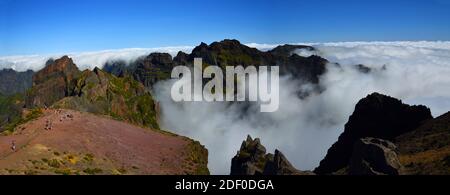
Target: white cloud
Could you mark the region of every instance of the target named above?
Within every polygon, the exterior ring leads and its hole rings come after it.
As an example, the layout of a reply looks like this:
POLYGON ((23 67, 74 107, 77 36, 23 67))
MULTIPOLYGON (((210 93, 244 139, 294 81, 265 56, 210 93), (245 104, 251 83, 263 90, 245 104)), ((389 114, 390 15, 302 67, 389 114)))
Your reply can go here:
POLYGON ((251 43, 247 43, 249 44, 244 44, 249 47, 255 48, 261 51, 267 51, 272 49, 282 44, 265 44, 251 43))
POLYGON ((46 61, 50 58, 56 59, 62 57, 63 55, 67 55, 73 59, 75 64, 82 70, 87 69, 92 69, 96 67, 102 67, 107 61, 112 60, 124 60, 129 62, 141 56, 147 55, 153 52, 163 52, 171 54, 173 57, 180 51, 190 53, 193 47, 189 46, 180 46, 176 47, 171 47, 149 48, 132 48, 113 50, 108 50, 89 52, 82 52, 62 54, 36 55, 14 56, 10 56, 0 57, 0 69, 11 68, 17 71, 25 71, 29 69, 36 71, 41 70, 44 66, 46 61))

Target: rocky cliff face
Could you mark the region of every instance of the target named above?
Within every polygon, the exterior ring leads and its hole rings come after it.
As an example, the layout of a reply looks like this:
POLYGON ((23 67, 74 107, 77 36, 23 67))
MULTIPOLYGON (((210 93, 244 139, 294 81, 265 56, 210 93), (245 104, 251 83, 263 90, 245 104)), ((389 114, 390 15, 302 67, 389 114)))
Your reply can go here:
POLYGON ((55 103, 54 107, 70 109, 111 116, 117 120, 121 120, 140 125, 157 129, 159 128, 156 118, 156 105, 150 93, 143 85, 129 77, 121 78, 115 77, 97 68, 92 71, 87 70, 82 72, 80 76, 72 93, 74 95, 66 97, 55 103))
POLYGON ((425 121, 432 118, 430 110, 424 106, 409 106, 394 98, 376 93, 373 93, 358 102, 353 113, 345 127, 344 132, 340 135, 338 141, 329 149, 325 158, 320 162, 320 166, 313 171, 318 174, 330 174, 346 167, 348 164, 352 154, 352 150, 355 142, 364 137, 373 137, 393 141, 396 137, 415 129, 425 121))
POLYGON ((73 63, 72 59, 67 56, 61 58, 49 63, 41 70, 36 73, 33 77, 33 86, 31 90, 27 92, 26 105, 28 108, 39 107, 48 107, 52 105, 56 102, 65 97, 70 95, 76 83, 75 79, 79 76, 80 72, 76 65, 73 63))
POLYGON ((112 116, 113 118, 130 122, 136 124, 159 129, 156 119, 156 106, 150 93, 142 84, 129 77, 119 78, 97 68, 92 71, 88 70, 81 72, 69 57, 65 56, 47 65, 44 69, 36 73, 33 79, 34 86, 28 93, 26 99, 26 104, 27 108, 44 107, 51 107, 64 108, 112 116))
POLYGON ((265 147, 263 146, 258 138, 252 139, 249 135, 246 140, 242 144, 240 149, 237 154, 232 160, 231 170, 230 174, 233 175, 304 175, 313 174, 310 172, 303 172, 295 169, 282 153, 276 149, 275 154, 267 153, 265 147))
POLYGON ((353 149, 352 154, 350 161, 348 170, 348 174, 353 175, 397 175, 401 174, 402 170, 402 166, 399 160, 397 147, 393 143, 386 140, 379 139, 375 138, 363 138, 355 142, 353 149))

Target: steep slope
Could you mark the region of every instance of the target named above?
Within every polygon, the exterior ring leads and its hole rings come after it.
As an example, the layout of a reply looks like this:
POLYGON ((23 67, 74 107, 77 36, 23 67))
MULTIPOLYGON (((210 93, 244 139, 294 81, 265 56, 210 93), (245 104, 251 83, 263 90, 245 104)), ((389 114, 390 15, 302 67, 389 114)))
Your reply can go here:
POLYGON ((71 96, 66 97, 55 103, 52 107, 70 109, 111 116, 116 119, 126 121, 131 123, 153 128, 158 129, 156 107, 155 103, 150 93, 143 85, 129 77, 122 78, 118 78, 97 68, 92 71, 88 70, 83 71, 77 80, 71 96))
POLYGON ((50 110, 44 110, 41 117, 18 126, 12 135, 0 136, 0 174, 208 174, 207 163, 207 150, 198 143, 186 138, 162 132, 158 130, 144 128, 92 114, 69 110, 50 110), (13 140, 16 145, 16 151, 10 150, 13 140))
POLYGON ((376 93, 373 93, 358 102, 352 115, 351 115, 343 133, 339 136, 338 141, 332 145, 324 159, 320 162, 320 166, 313 171, 318 174, 330 174, 344 168, 348 165, 352 152, 353 147, 356 141, 365 137, 370 137, 384 139, 392 141, 397 137, 403 134, 414 130, 425 121, 432 118, 430 110, 424 106, 409 106, 394 98, 376 93))
POLYGON ((437 174, 450 175, 450 112, 434 119, 428 121, 413 131, 400 136, 394 141, 398 146, 400 157, 400 161, 405 167, 406 174, 437 174))

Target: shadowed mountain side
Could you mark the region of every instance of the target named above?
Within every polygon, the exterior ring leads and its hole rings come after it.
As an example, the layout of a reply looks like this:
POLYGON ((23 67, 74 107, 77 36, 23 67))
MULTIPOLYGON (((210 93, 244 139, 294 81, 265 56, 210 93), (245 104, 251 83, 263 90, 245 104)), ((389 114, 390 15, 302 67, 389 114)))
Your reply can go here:
POLYGON ((0 94, 7 95, 11 95, 19 93, 25 93, 32 85, 32 77, 34 73, 31 69, 25 72, 16 72, 15 70, 9 69, 2 69, 4 70, 0 70, 0 94))
POLYGON ((435 174, 450 175, 450 111, 448 113, 428 121, 413 131, 397 137, 395 141, 398 146, 400 157, 400 161, 405 167, 405 172, 408 174, 435 174))

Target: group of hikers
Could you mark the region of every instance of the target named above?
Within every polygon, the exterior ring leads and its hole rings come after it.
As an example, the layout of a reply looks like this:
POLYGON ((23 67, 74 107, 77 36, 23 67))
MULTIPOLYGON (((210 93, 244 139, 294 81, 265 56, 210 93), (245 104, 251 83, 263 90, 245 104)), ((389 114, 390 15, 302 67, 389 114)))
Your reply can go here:
MULTIPOLYGON (((67 119, 69 119, 73 120, 73 115, 71 114, 66 113, 62 115, 61 116, 59 120, 61 122, 62 122, 67 119)), ((52 130, 53 126, 53 122, 51 120, 47 119, 46 121, 45 130, 52 130)), ((61 109, 57 109, 56 111, 55 109, 55 114, 61 114, 62 112, 62 110, 61 109)), ((47 111, 47 108, 46 109, 47 111)))
MULTIPOLYGON (((44 129, 48 131, 53 129, 53 124, 52 120, 48 119, 46 119, 45 127, 44 129)), ((60 122, 62 122, 67 119, 73 120, 73 115, 68 113, 64 113, 66 114, 61 115, 60 120, 60 122)), ((11 142, 11 150, 14 152, 16 152, 16 142, 17 141, 13 140, 11 142)), ((55 114, 61 114, 62 112, 62 110, 61 109, 57 109, 56 111, 55 109, 55 114)), ((46 108, 45 106, 45 110, 48 110, 47 106, 46 108)))
POLYGON ((51 130, 53 125, 53 124, 48 118, 46 121, 45 130, 51 130))

